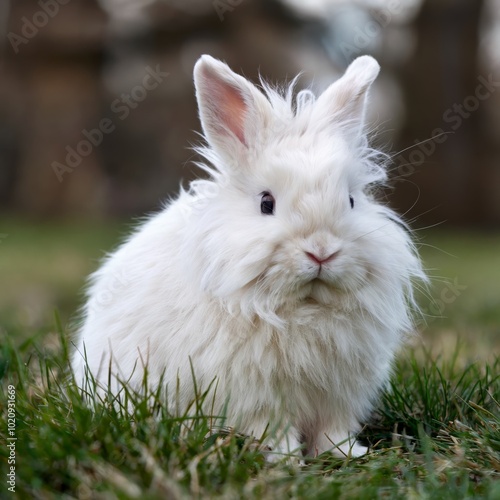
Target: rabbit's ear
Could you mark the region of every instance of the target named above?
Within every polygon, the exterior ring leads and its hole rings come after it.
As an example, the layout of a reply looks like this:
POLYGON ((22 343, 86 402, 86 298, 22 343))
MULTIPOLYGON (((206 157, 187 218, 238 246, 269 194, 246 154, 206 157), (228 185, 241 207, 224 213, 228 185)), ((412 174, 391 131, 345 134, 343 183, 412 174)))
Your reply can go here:
POLYGON ((380 71, 380 67, 376 60, 370 56, 361 56, 354 60, 347 69, 344 75, 324 91, 315 104, 315 114, 316 118, 329 121, 333 124, 337 125, 350 134, 360 134, 364 125, 366 97, 370 87, 380 71))
POLYGON ((270 104, 260 91, 244 78, 236 74, 225 64, 207 55, 203 55, 197 62, 194 69, 194 79, 201 123, 208 142, 221 154, 234 160, 247 150, 256 146, 259 131, 265 126, 265 115, 269 110, 270 104))

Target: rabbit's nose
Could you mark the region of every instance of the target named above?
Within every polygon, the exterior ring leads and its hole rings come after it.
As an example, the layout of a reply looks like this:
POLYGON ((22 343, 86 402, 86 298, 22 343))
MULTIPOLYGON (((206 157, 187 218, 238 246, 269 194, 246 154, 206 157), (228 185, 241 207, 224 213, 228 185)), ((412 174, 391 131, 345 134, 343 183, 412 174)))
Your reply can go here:
POLYGON ((337 251, 327 256, 317 255, 316 254, 309 252, 305 252, 308 258, 314 262, 320 265, 327 263, 333 260, 337 257, 340 252, 341 251, 337 251))

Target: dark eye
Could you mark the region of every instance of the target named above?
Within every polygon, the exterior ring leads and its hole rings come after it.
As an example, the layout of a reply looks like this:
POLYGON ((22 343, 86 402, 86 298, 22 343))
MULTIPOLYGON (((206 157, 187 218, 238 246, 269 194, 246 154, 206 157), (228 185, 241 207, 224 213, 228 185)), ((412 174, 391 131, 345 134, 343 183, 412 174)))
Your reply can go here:
POLYGON ((354 198, 350 195, 349 197, 351 209, 355 208, 354 207, 354 198))
POLYGON ((261 213, 264 214, 269 215, 273 215, 274 213, 275 200, 273 196, 269 193, 268 192, 264 192, 263 194, 262 192, 261 205, 261 213))

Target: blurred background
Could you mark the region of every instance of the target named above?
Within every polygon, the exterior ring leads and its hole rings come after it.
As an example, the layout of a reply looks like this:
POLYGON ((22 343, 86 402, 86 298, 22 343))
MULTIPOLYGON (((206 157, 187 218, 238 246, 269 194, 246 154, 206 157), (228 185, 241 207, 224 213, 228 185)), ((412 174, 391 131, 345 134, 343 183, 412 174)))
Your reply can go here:
POLYGON ((0 0, 0 318, 4 335, 12 325, 40 329, 49 328, 53 311, 58 310, 65 323, 74 319, 86 275, 97 267, 99 259, 129 232, 131 220, 155 209, 197 174, 191 146, 200 141, 192 78, 193 64, 203 52, 226 61, 234 70, 255 81, 262 75, 272 82, 283 82, 302 72, 298 87, 322 91, 360 54, 376 56, 383 69, 373 89, 369 120, 374 145, 392 154, 392 188, 386 191, 387 201, 410 221, 417 232, 426 265, 434 279, 432 287, 421 299, 427 320, 421 325, 425 338, 450 345, 462 337, 484 356, 500 346, 500 0, 0 0))

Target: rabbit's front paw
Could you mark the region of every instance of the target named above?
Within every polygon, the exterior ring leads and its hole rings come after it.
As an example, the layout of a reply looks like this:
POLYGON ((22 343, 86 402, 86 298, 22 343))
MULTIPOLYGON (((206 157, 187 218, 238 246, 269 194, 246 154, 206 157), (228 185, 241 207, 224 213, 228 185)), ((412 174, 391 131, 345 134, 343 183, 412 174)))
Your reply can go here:
POLYGON ((268 437, 262 442, 264 454, 267 462, 274 463, 284 461, 296 464, 302 464, 302 445, 298 438, 298 433, 293 430, 289 430, 289 431, 273 436, 268 437))

